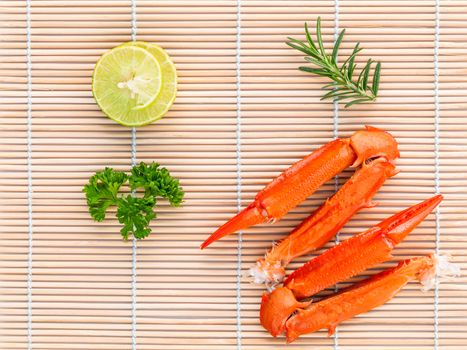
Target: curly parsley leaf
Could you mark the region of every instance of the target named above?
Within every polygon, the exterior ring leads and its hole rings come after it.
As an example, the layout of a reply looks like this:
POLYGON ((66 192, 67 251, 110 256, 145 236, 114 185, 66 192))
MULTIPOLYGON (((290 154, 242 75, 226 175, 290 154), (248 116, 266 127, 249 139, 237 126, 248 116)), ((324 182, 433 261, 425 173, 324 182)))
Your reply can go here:
POLYGON ((145 197, 161 197, 169 200, 171 205, 177 207, 182 203, 184 193, 179 183, 179 180, 172 177, 167 169, 155 163, 148 165, 142 162, 137 166, 133 167, 129 179, 130 188, 133 190, 140 188, 144 188, 145 192, 145 197))
POLYGON ((124 225, 120 231, 126 241, 131 233, 136 239, 142 239, 147 237, 151 232, 151 228, 149 227, 150 221, 156 217, 156 215, 153 210, 155 203, 155 197, 139 198, 128 195, 126 197, 122 197, 118 203, 117 214, 116 214, 119 222, 124 225))
POLYGON ((178 179, 173 178, 167 169, 159 166, 156 162, 148 165, 143 162, 133 167, 130 175, 120 171, 116 171, 111 168, 106 168, 102 171, 98 172, 90 178, 89 183, 84 186, 83 191, 85 193, 91 216, 97 221, 104 220, 107 209, 111 206, 117 206, 116 216, 123 226, 120 232, 125 240, 132 234, 137 239, 146 238, 151 232, 150 223, 156 216, 154 211, 156 204, 157 196, 167 199, 172 206, 179 206, 182 202, 184 194, 178 179), (128 186, 126 193, 120 194, 121 188, 129 181, 131 194, 128 193, 128 186), (138 195, 138 189, 143 189, 145 193, 142 197, 138 195))
POLYGON ((95 221, 104 221, 106 210, 111 206, 117 204, 119 199, 118 196, 119 189, 128 181, 128 175, 123 172, 117 171, 107 167, 102 171, 98 172, 89 179, 89 183, 84 186, 83 191, 86 195, 87 203, 89 208, 89 212, 95 221))

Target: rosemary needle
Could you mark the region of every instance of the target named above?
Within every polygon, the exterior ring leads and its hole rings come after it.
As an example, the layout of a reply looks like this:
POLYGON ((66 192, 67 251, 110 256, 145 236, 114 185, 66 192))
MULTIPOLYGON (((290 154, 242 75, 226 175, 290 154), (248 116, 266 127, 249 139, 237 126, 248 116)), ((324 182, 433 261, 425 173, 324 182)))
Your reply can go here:
POLYGON ((302 66, 298 68, 302 71, 327 77, 333 81, 322 88, 327 91, 320 100, 329 99, 346 102, 345 107, 349 107, 356 104, 375 101, 378 95, 381 67, 380 62, 377 62, 373 70, 373 77, 370 85, 370 75, 374 61, 370 58, 358 75, 358 77, 353 77, 356 70, 355 56, 362 50, 358 42, 355 46, 350 56, 345 59, 339 68, 338 62, 339 50, 345 33, 345 29, 340 32, 334 44, 332 52, 330 55, 325 51, 321 31, 321 18, 318 16, 316 27, 316 44, 311 37, 307 23, 305 25, 306 43, 290 37, 287 45, 306 54, 305 61, 312 63, 315 67, 302 66))

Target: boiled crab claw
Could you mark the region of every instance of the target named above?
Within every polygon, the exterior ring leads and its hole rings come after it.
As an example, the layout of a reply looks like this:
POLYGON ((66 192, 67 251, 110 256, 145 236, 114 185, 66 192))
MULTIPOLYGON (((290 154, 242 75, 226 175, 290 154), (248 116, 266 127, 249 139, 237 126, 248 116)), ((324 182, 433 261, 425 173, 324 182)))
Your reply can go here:
POLYGON ((286 170, 257 194, 253 202, 217 230, 200 246, 202 250, 215 241, 229 234, 261 223, 280 220, 283 216, 307 198, 328 180, 341 172, 346 168, 350 166, 356 167, 368 159, 381 156, 389 160, 393 160, 399 157, 397 143, 393 136, 387 132, 373 127, 368 126, 363 130, 358 131, 349 138, 343 138, 332 141, 318 149, 286 170))
POLYGON ((256 283, 263 283, 270 287, 282 282, 285 275, 285 267, 294 259, 319 248, 329 241, 358 210, 376 205, 371 199, 383 184, 386 179, 398 173, 396 167, 389 161, 382 156, 369 161, 365 162, 341 188, 320 207, 291 232, 288 237, 273 246, 264 258, 259 259, 250 270, 250 275, 256 283))
POLYGON ((297 339, 300 335, 313 332, 323 328, 328 328, 328 335, 332 335, 338 324, 359 314, 366 312, 384 304, 391 299, 410 281, 419 281, 423 286, 423 290, 428 289, 424 286, 430 286, 435 278, 456 277, 460 275, 460 270, 458 266, 448 262, 445 256, 430 255, 423 257, 418 257, 402 261, 394 268, 386 270, 343 290, 337 294, 313 304, 308 305, 305 309, 297 309, 296 313, 286 321, 285 329, 288 344, 297 339))
POLYGON ((312 259, 294 272, 285 280, 284 286, 275 290, 269 295, 264 295, 260 310, 260 317, 261 323, 274 337, 283 330, 283 326, 290 316, 291 305, 298 304, 301 299, 307 298, 339 282, 347 279, 377 264, 388 260, 392 257, 391 252, 395 246, 403 240, 443 199, 442 195, 438 195, 402 211, 388 218, 366 231, 352 237, 329 249, 322 254, 312 259))

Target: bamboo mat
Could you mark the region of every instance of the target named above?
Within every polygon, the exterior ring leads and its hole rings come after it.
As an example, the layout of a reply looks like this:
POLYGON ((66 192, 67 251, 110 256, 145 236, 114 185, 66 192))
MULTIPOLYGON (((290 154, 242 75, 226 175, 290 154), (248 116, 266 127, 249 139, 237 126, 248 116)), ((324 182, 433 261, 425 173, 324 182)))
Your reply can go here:
MULTIPOLYGON (((273 241, 284 236, 336 188, 333 180, 276 225, 263 225, 229 237, 203 252, 197 248, 205 237, 254 197, 258 190, 289 165, 336 136, 346 137, 366 123, 391 131, 401 145, 400 174, 389 180, 375 198, 380 205, 357 214, 340 233, 341 240, 408 206, 431 196, 439 189, 446 197, 437 216, 432 214, 395 251, 395 260, 439 250, 451 254, 464 271, 467 266, 467 66, 467 1, 387 0, 370 1, 178 0, 165 1, 95 0, 0 0, 0 167, 1 171, 0 194, 0 349, 237 349, 260 350, 285 348, 284 338, 272 339, 259 325, 258 312, 262 288, 250 284, 243 274, 273 241), (179 94, 171 111, 160 121, 134 133, 102 116, 90 93, 90 76, 95 62, 104 51, 132 38, 132 31, 136 39, 158 43, 169 51, 179 71, 179 94), (91 174, 106 166, 129 169, 133 148, 137 161, 158 161, 180 178, 186 192, 184 208, 173 209, 162 204, 151 238, 135 243, 121 240, 117 221, 110 219, 96 225, 89 217, 81 189, 91 174), (303 37, 303 21, 314 22, 319 14, 322 18, 326 42, 330 42, 339 28, 347 28, 343 54, 348 54, 354 42, 362 42, 362 60, 371 57, 382 62, 381 95, 377 103, 344 110, 319 100, 323 80, 297 71, 304 58, 284 44, 286 36, 303 37)), ((438 291, 423 293, 412 283, 387 304, 342 324, 334 337, 327 338, 324 331, 307 336, 286 348, 297 349, 467 349, 467 278, 442 284, 438 291)), ((396 264, 392 261, 369 270, 367 275, 396 264)), ((347 171, 338 178, 341 184, 352 172, 347 171)), ((305 258, 289 266, 296 269, 305 258)))

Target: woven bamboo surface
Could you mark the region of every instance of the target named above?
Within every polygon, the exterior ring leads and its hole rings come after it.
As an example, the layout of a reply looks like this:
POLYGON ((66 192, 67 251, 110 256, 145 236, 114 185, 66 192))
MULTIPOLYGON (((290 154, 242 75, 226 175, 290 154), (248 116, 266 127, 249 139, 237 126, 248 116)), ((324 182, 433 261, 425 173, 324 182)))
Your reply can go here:
MULTIPOLYGON (((401 148, 400 173, 388 181, 376 197, 379 206, 359 212, 341 231, 340 240, 359 232, 395 212, 431 196, 438 189, 446 196, 437 217, 432 213, 394 252, 394 260, 366 272, 371 274, 404 258, 428 253, 437 249, 450 254, 463 269, 467 268, 467 43, 467 1, 388 0, 368 1, 181 0, 161 1, 99 0, 1 0, 0 5, 0 231, 0 349, 188 349, 211 350, 237 349, 260 350, 285 348, 284 338, 272 339, 258 324, 258 310, 262 288, 253 285, 243 276, 251 264, 336 189, 332 180, 276 225, 264 225, 245 231, 242 237, 232 235, 202 252, 197 248, 203 239, 254 197, 255 193, 286 167, 337 135, 344 137, 368 123, 394 133, 401 148), (91 97, 90 78, 94 63, 105 50, 131 39, 132 27, 137 40, 159 43, 173 58, 179 73, 179 92, 175 104, 163 120, 136 131, 136 160, 158 161, 180 178, 187 195, 183 208, 173 209, 161 203, 151 238, 136 243, 122 241, 115 219, 96 224, 90 219, 81 189, 91 174, 107 165, 127 170, 131 160, 132 132, 103 116, 91 97), (376 103, 344 109, 319 100, 324 80, 297 71, 304 58, 284 44, 286 36, 303 37, 303 21, 314 21, 320 14, 327 43, 332 40, 338 28, 347 28, 343 54, 348 54, 354 42, 361 41, 363 60, 371 57, 382 62, 381 96, 376 103)), ((437 292, 423 293, 412 283, 386 305, 342 324, 334 337, 326 337, 325 331, 301 338, 287 349, 467 349, 467 279, 442 284, 437 292)), ((352 173, 348 170, 338 178, 341 184, 352 173)), ((289 265, 295 270, 306 258, 289 265)))

